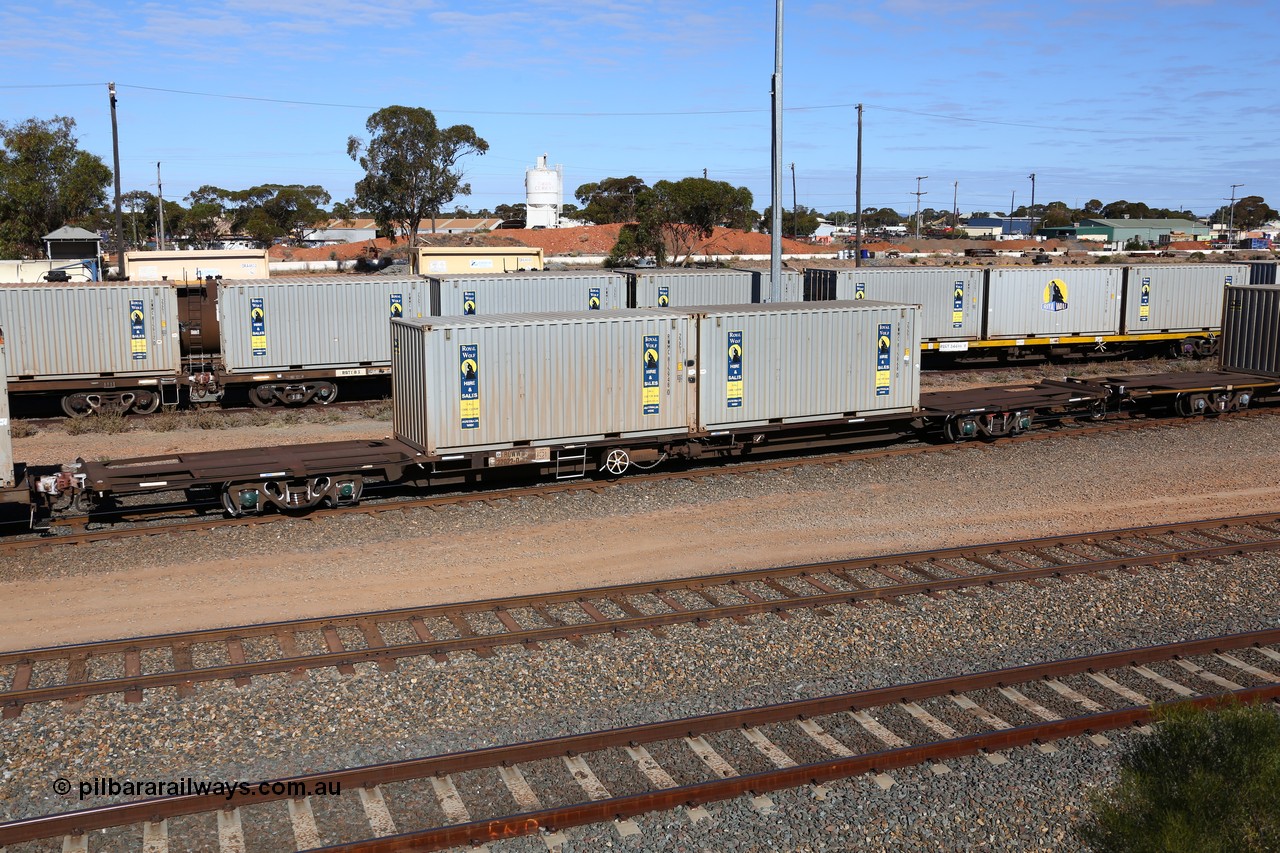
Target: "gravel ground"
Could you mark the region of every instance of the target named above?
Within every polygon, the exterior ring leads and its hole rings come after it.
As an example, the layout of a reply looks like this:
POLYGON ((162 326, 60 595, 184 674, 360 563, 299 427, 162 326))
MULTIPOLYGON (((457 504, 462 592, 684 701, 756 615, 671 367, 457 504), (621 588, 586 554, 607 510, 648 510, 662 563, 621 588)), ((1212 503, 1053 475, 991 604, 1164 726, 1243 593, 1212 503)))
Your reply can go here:
MULTIPOLYGON (((544 645, 541 651, 500 650, 492 659, 461 658, 443 665, 424 657, 403 662, 393 674, 362 664, 353 677, 322 669, 293 684, 286 676, 257 679, 243 690, 226 683, 202 687, 194 698, 178 699, 174 690, 149 691, 141 704, 126 704, 121 697, 91 697, 75 715, 52 705, 36 706, 0 726, 0 818, 7 819, 77 807, 76 799, 51 793, 54 777, 259 779, 710 712, 1153 643, 1280 626, 1280 556, 1265 555, 1095 580, 981 591, 977 595, 903 599, 901 606, 835 607, 828 618, 803 610, 785 621, 761 616, 745 627, 722 621, 707 628, 671 626, 664 641, 645 634, 544 645)), ((692 824, 680 814, 640 817, 641 835, 623 839, 609 826, 569 830, 567 850, 725 850, 954 849, 1059 850, 1076 848, 1071 832, 1089 787, 1109 778, 1115 753, 1079 739, 1048 756, 1031 749, 1012 750, 1007 764, 994 768, 981 758, 949 761, 953 773, 937 778, 926 768, 893 772, 896 784, 885 792, 867 778, 831 784, 824 802, 807 789, 773 794, 779 813, 761 817, 746 798, 710 806, 712 818, 692 824)), ((277 815, 254 818, 262 850, 288 840, 288 823, 277 815)), ((328 803, 325 827, 359 819, 349 806, 328 803)), ((495 851, 546 849, 537 840, 495 844, 495 851)), ((690 754, 667 768, 678 778, 697 769, 690 754)), ((459 790, 484 789, 505 798, 506 790, 477 779, 459 790)), ((887 711, 882 719, 906 737, 912 733, 887 711)), ((1164 698, 1151 683, 1133 683, 1150 697, 1164 698)), ((401 816, 407 795, 399 791, 391 808, 401 816)), ((771 726, 774 743, 790 744, 771 726)), ((184 850, 197 837, 182 833, 184 850)))

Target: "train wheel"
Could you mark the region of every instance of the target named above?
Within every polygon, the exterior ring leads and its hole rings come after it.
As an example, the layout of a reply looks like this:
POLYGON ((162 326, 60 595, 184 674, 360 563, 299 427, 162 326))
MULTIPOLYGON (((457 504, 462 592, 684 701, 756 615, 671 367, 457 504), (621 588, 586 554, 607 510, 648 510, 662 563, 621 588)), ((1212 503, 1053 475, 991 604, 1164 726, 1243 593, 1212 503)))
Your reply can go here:
POLYGON ((327 405, 336 401, 338 397, 338 386, 334 383, 323 382, 317 383, 313 399, 321 405, 327 405))
POLYGON ((609 450, 602 462, 600 470, 605 471, 612 476, 621 476, 630 466, 630 459, 629 455, 625 449, 617 448, 609 450))
POLYGON ((248 393, 249 400, 255 407, 262 408, 268 408, 276 406, 278 401, 269 386, 259 386, 250 389, 248 393))
POLYGON ((1204 416, 1209 409, 1209 400, 1204 394, 1179 394, 1175 401, 1176 413, 1184 417, 1204 416))
POLYGON ((131 411, 141 414, 151 414, 158 410, 161 401, 159 394, 147 391, 138 391, 135 395, 132 405, 131 411))
POLYGON ((67 416, 73 418, 83 418, 97 411, 98 407, 92 402, 87 394, 80 393, 64 396, 61 401, 62 409, 67 416))

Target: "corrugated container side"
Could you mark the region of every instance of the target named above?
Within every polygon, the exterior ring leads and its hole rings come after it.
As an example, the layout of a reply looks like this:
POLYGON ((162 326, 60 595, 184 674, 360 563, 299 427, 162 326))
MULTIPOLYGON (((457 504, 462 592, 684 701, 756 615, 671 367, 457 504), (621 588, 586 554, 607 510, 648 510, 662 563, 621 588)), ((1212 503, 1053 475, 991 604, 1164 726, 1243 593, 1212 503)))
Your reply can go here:
POLYGON ((919 405, 917 306, 868 301, 777 304, 736 309, 699 308, 699 414, 700 428, 712 431, 785 422, 815 421, 915 411, 919 405))
POLYGON ((412 446, 421 450, 427 446, 427 384, 424 380, 425 352, 426 337, 414 321, 391 320, 392 358, 393 434, 412 446))
POLYGON ((5 327, 0 327, 0 488, 12 488, 15 484, 15 462, 13 453, 7 378, 6 342, 4 332, 5 327))
MULTIPOLYGON (((783 269, 781 275, 781 295, 777 302, 804 302, 804 274, 800 271, 783 269)), ((740 271, 750 274, 752 283, 752 303, 764 303, 770 300, 772 292, 772 276, 770 270, 744 269, 740 271)))
POLYGON ((619 438, 681 434, 689 431, 691 389, 684 378, 683 359, 693 358, 690 317, 675 311, 626 311, 462 318, 397 324, 397 332, 422 336, 422 354, 407 346, 394 366, 396 437, 430 454, 448 455, 454 453, 599 441, 615 435, 619 438), (400 394, 411 385, 424 389, 421 394, 400 394))
POLYGON ((684 270, 631 271, 626 274, 633 280, 632 307, 642 308, 740 304, 751 304, 753 300, 753 276, 749 271, 726 269, 690 269, 684 270))
POLYGON ((104 375, 131 376, 177 375, 181 361, 175 288, 163 283, 138 282, 125 284, 13 285, 0 287, 0 326, 7 332, 8 378, 52 379, 97 378, 104 375))
POLYGON ((1203 331, 1220 328, 1221 323, 1224 288, 1248 282, 1249 270, 1242 265, 1208 264, 1162 265, 1133 265, 1126 268, 1124 332, 1130 334, 1203 331))
POLYGON ((240 373, 282 369, 319 369, 388 365, 391 353, 389 321, 393 316, 429 317, 429 289, 425 280, 418 278, 349 277, 324 277, 223 282, 219 287, 218 310, 222 353, 227 372, 240 373))
POLYGON ((1030 337, 1098 336, 1119 334, 1121 326, 1122 269, 1118 267, 1090 268, 1057 268, 1053 267, 997 268, 988 270, 986 338, 1016 339, 1030 337))
POLYGON ((1221 346, 1221 367, 1226 370, 1270 376, 1280 376, 1280 286, 1237 286, 1226 289, 1221 346))
POLYGON ((1251 261, 1246 263, 1251 273, 1247 283, 1254 285, 1272 285, 1277 284, 1277 261, 1251 261))
POLYGON ((586 310, 617 310, 627 307, 627 281, 622 275, 610 272, 590 273, 546 271, 496 276, 462 276, 432 277, 430 281, 432 314, 436 316, 453 316, 563 312, 586 310))
POLYGON ((806 276, 811 273, 815 286, 838 300, 868 299, 921 305, 922 309, 919 320, 921 340, 929 341, 962 341, 975 340, 981 337, 984 301, 984 270, 960 268, 950 269, 883 268, 827 269, 814 268, 806 271, 806 276))

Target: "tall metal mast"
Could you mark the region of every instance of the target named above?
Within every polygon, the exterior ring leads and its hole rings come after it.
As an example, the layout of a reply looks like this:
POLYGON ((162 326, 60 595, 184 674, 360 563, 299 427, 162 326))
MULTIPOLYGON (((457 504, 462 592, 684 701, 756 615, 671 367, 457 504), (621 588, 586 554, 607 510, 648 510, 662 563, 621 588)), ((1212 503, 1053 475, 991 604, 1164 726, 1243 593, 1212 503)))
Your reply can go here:
POLYGON ((776 0, 775 43, 775 65, 772 80, 772 160, 771 175, 772 179, 771 194, 771 258, 770 269, 771 277, 770 302, 781 301, 782 291, 782 158, 782 126, 783 0, 776 0))
MULTIPOLYGON (((114 236, 117 259, 117 277, 124 278, 124 253, 123 222, 121 202, 121 181, 116 108, 116 91, 114 82, 108 83, 109 93, 113 148, 115 197, 114 204, 115 231, 114 236)), ((100 272, 102 278, 106 279, 106 270, 100 272)))

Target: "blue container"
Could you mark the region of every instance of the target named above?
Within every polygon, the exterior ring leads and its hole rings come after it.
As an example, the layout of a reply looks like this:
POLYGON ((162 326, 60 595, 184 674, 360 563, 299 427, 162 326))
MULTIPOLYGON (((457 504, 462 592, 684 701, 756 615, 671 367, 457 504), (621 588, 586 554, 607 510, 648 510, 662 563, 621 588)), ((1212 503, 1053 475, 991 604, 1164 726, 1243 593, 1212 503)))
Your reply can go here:
POLYGON ((868 259, 872 256, 870 250, 864 249, 860 250, 860 259, 868 259))

